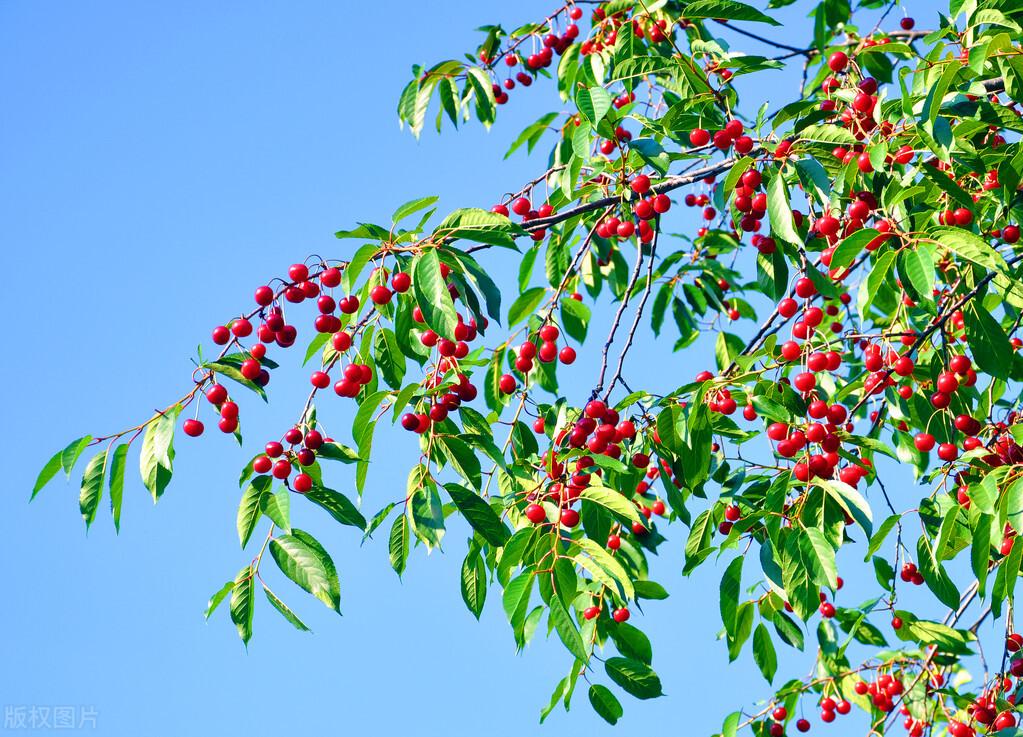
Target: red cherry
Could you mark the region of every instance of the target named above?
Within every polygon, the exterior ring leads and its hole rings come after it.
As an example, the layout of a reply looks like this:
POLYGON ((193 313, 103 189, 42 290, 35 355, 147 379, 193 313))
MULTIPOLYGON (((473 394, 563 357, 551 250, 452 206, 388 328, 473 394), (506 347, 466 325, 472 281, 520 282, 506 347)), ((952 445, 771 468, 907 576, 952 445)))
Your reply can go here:
POLYGON ((331 267, 326 269, 321 273, 320 278, 321 284, 325 287, 331 288, 336 287, 341 283, 341 270, 336 267, 331 267))
POLYGON ((204 428, 203 423, 197 419, 186 419, 183 424, 182 428, 186 435, 193 437, 197 437, 203 434, 204 428))
POLYGON ((205 396, 210 403, 214 405, 220 405, 228 398, 228 391, 223 385, 217 384, 213 384, 205 391, 205 396))
POLYGON ((516 388, 516 382, 514 377, 508 374, 503 374, 499 380, 499 389, 504 395, 512 394, 516 388))
POLYGON ((245 360, 241 363, 240 370, 241 375, 250 381, 255 381, 259 376, 261 369, 259 361, 250 358, 245 360))
POLYGON ((288 268, 288 276, 292 282, 301 282, 307 280, 309 275, 308 268, 305 264, 294 264, 288 268))
POLYGON ((643 195, 650 189, 651 183, 649 177, 644 174, 638 174, 630 183, 630 187, 636 194, 643 195))
POLYGON ((542 506, 538 504, 532 503, 527 506, 525 510, 525 515, 529 521, 535 524, 540 524, 546 520, 546 512, 542 506))
POLYGON ((620 624, 625 622, 629 619, 631 615, 628 608, 623 607, 617 609, 613 611, 612 616, 615 622, 620 624))
POLYGON ((523 216, 527 214, 530 211, 531 207, 529 200, 524 197, 519 197, 512 201, 511 205, 511 209, 516 215, 523 216))
POLYGON ((900 27, 904 30, 912 30, 915 25, 915 20, 911 17, 903 17, 900 22, 900 27))
POLYGON ((272 467, 273 463, 269 457, 262 455, 254 459, 252 465, 253 469, 256 473, 263 474, 269 472, 272 467))
POLYGON ((288 460, 282 459, 274 463, 272 471, 273 476, 279 479, 286 479, 290 474, 292 470, 291 464, 288 460))
POLYGON ((386 304, 391 300, 392 292, 386 287, 382 285, 376 285, 371 291, 370 296, 373 302, 378 305, 386 304))
POLYGON ((393 275, 391 282, 394 291, 401 293, 407 292, 411 285, 411 277, 406 272, 398 272, 393 275))
POLYGON ((216 326, 212 332, 212 340, 217 345, 226 345, 231 339, 231 331, 225 326, 216 326))
POLYGON ((711 136, 709 131, 698 127, 689 133, 689 140, 692 146, 701 147, 706 145, 710 142, 711 136))
POLYGON ((312 477, 304 473, 299 473, 294 479, 292 483, 292 487, 296 492, 305 493, 312 489, 313 482, 312 477))
POLYGON ((566 365, 573 364, 577 356, 575 349, 569 346, 564 346, 559 353, 559 358, 562 363, 566 365))
POLYGON ((834 72, 841 72, 847 68, 849 60, 848 55, 840 51, 836 51, 828 58, 828 67, 834 72))
POLYGON ((919 433, 914 438, 914 444, 918 451, 925 453, 930 452, 934 447, 936 442, 934 436, 928 433, 919 433))
POLYGON ((569 528, 574 528, 580 522, 580 515, 578 511, 570 508, 565 508, 560 515, 560 521, 562 526, 569 528))
POLYGON ((274 298, 274 291, 268 286, 259 286, 255 291, 255 302, 261 306, 267 306, 271 304, 274 298))
POLYGON ((603 418, 607 412, 607 407, 605 403, 599 400, 592 400, 585 406, 585 414, 589 417, 596 419, 603 418))

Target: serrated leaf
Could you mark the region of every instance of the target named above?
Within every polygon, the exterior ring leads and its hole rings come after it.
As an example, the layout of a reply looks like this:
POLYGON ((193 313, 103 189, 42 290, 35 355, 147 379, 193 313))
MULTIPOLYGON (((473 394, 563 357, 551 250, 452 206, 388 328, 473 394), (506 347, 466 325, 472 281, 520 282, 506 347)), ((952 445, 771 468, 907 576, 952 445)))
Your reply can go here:
POLYGON ((511 535, 509 529, 489 504, 478 494, 457 484, 446 484, 445 487, 456 506, 469 523, 487 542, 496 547, 500 547, 504 545, 511 535))
POLYGON ((108 481, 111 509, 115 530, 119 533, 126 468, 126 457, 129 447, 126 443, 116 448, 111 458, 108 481))
POLYGON ((364 516, 350 499, 345 495, 335 490, 315 485, 311 490, 304 495, 306 499, 316 504, 325 510, 339 523, 355 527, 362 530, 366 529, 367 522, 364 516))
POLYGON ((389 536, 389 558, 391 566, 400 577, 404 571, 408 560, 410 540, 409 522, 405 514, 401 514, 393 521, 389 536))
POLYGON ((636 698, 644 700, 661 696, 663 692, 660 680, 656 673, 648 665, 628 658, 618 657, 611 657, 605 663, 605 669, 611 680, 636 698))
POLYGON ((425 323, 443 337, 453 340, 455 328, 457 324, 457 314, 450 294, 441 273, 439 259, 435 249, 430 249, 421 254, 413 263, 413 289, 416 302, 422 312, 425 323))
POLYGON ((428 196, 409 201, 397 208, 392 216, 392 222, 396 224, 405 218, 413 214, 429 207, 438 201, 439 197, 435 196, 428 196))
POLYGON ((613 104, 610 94, 600 86, 582 87, 576 94, 576 104, 580 112, 588 119, 592 126, 596 127, 608 112, 613 104))
POLYGON ((271 540, 269 547, 271 554, 283 573, 299 586, 339 613, 340 597, 340 589, 337 573, 333 562, 329 555, 316 539, 304 531, 294 528, 290 534, 281 535, 271 540))
POLYGON ((293 611, 267 587, 264 582, 263 589, 266 597, 273 607, 290 623, 298 630, 307 632, 311 631, 293 611))
POLYGON ((751 6, 736 0, 695 0, 684 7, 683 13, 685 18, 709 18, 760 22, 775 26, 781 26, 779 22, 757 9, 751 6))
POLYGON ((545 295, 546 291, 543 287, 533 287, 520 294, 512 304, 509 309, 508 316, 508 327, 511 328, 526 319, 534 313, 545 295))
POLYGON ((158 416, 148 424, 143 440, 140 457, 140 471, 144 485, 150 492, 155 503, 163 493, 169 482, 173 472, 173 462, 174 454, 173 441, 176 419, 181 410, 181 405, 175 405, 163 414, 158 416))
POLYGON ((268 493, 273 481, 270 476, 257 476, 247 485, 242 495, 237 514, 236 525, 241 546, 244 549, 250 539, 256 525, 262 514, 261 497, 268 493))
POLYGON ((247 565, 239 571, 233 583, 230 602, 230 612, 232 621, 235 625, 239 635, 246 646, 252 635, 252 625, 254 610, 254 594, 255 576, 251 565, 247 565))
POLYGON ((80 511, 88 529, 94 520, 102 494, 106 468, 107 451, 105 449, 93 457, 86 466, 83 476, 79 497, 80 511))

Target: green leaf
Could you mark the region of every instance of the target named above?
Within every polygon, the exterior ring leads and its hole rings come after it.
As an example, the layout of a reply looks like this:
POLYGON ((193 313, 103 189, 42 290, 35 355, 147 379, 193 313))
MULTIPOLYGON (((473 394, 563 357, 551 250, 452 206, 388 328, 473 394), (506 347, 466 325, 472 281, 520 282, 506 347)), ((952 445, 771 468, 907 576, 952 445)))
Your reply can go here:
POLYGON ((601 121, 611 108, 612 102, 610 94, 601 87, 597 86, 582 87, 577 93, 575 98, 578 109, 590 122, 595 127, 601 121))
POLYGON ((779 22, 755 8, 751 6, 736 0, 695 0, 684 7, 683 16, 688 19, 699 18, 709 18, 760 22, 775 26, 781 26, 779 22))
POLYGON ((456 506, 469 523, 487 542, 496 547, 500 547, 504 545, 512 534, 506 525, 488 503, 476 493, 457 484, 446 484, 445 487, 456 506))
POLYGON ((81 513, 88 529, 94 520, 102 494, 106 468, 107 451, 103 450, 90 460, 85 469, 81 486, 79 503, 81 513))
POLYGON ((562 642, 571 654, 578 660, 584 663, 588 661, 589 657, 578 629, 570 614, 557 596, 552 596, 549 603, 550 611, 550 619, 562 642))
POLYGON ((663 692, 660 680, 656 673, 646 664, 628 658, 618 657, 611 657, 605 663, 605 669, 611 680, 636 698, 644 700, 661 696, 663 692))
POLYGON ((973 233, 962 228, 949 226, 940 226, 931 229, 930 234, 940 245, 946 247, 958 256, 989 270, 996 271, 1004 270, 1005 266, 1004 260, 990 245, 973 233))
POLYGON ((972 301, 962 308, 967 341, 972 351, 977 365, 985 372, 997 378, 1007 380, 1012 360, 1013 350, 1008 338, 999 324, 984 307, 975 301, 972 301))
MULTIPOLYGON (((62 467, 61 460, 64 451, 57 451, 50 459, 41 470, 34 485, 31 495, 30 500, 35 498, 38 493, 56 474, 62 467)), ((75 445, 79 442, 75 440, 75 445)))
POLYGON ((409 555, 410 537, 409 524, 406 515, 401 514, 393 522, 389 536, 389 558, 391 566, 400 577, 405 569, 409 555))
POLYGON ((333 561, 317 540, 304 531, 294 528, 291 534, 279 536, 271 540, 269 548, 272 555, 282 572, 298 585, 335 611, 339 612, 340 598, 340 588, 337 574, 333 561))
POLYGON ((481 468, 480 461, 473 449, 464 441, 458 437, 439 435, 435 438, 439 446, 443 448, 445 455, 452 466, 460 475, 476 489, 481 488, 481 468))
POLYGON ((181 410, 181 405, 175 405, 163 414, 159 415, 148 424, 142 445, 140 459, 140 470, 143 482, 151 494, 155 503, 163 493, 169 482, 173 472, 173 460, 174 456, 173 439, 176 419, 181 410))
POLYGON ((825 537, 823 532, 817 528, 804 528, 804 533, 799 539, 804 562, 808 563, 814 572, 817 583, 828 586, 833 589, 837 588, 837 569, 835 561, 835 551, 825 537))
POLYGON ((546 292, 543 287, 533 287, 520 294, 512 304, 509 309, 508 318, 508 327, 511 328, 532 315, 541 302, 546 292))
POLYGON ((126 457, 129 447, 126 443, 116 448, 111 459, 108 482, 112 515, 116 531, 119 532, 122 506, 126 466, 126 457))
POLYGON ((652 661, 652 648, 649 638, 639 629, 626 622, 618 624, 611 629, 610 633, 621 655, 650 665, 652 661))
POLYGON ((250 539, 256 525, 262 514, 261 497, 268 492, 273 482, 270 476, 256 476, 244 490, 238 509, 236 525, 242 549, 244 549, 250 539))
MULTIPOLYGON (((507 248, 516 249, 515 238, 526 235, 526 231, 518 224, 514 223, 505 216, 478 208, 463 208, 450 213, 434 230, 434 239, 448 241, 459 238, 507 248)), ((471 260, 466 255, 450 252, 451 257, 467 266, 471 260)))
POLYGON ((486 570, 478 547, 472 546, 463 562, 461 572, 461 592, 463 600, 473 615, 478 619, 484 606, 487 590, 486 570))
POLYGON ((232 621, 236 626, 239 635, 246 646, 252 635, 252 625, 254 609, 254 594, 255 576, 251 564, 240 570, 233 583, 230 602, 230 612, 232 621))
POLYGON ((445 532, 443 505, 436 488, 431 484, 420 487, 413 493, 411 503, 411 528, 416 537, 427 546, 428 550, 439 547, 445 532))
POLYGON ((226 377, 238 383, 259 395, 265 401, 267 401, 267 396, 263 387, 245 378, 240 371, 240 362, 236 364, 228 361, 226 358, 201 364, 203 369, 204 368, 226 377))
POLYGON ((311 631, 287 605, 273 593, 265 583, 263 583, 263 589, 267 599, 276 610, 290 623, 297 629, 301 631, 307 632, 311 631))
POLYGON ((276 492, 263 494, 260 498, 260 507, 263 513, 273 521, 283 532, 290 532, 290 491, 283 487, 276 492))
POLYGON ((971 542, 971 567, 978 580, 978 588, 981 598, 985 598, 986 584, 991 554, 991 527, 993 519, 992 515, 981 513, 978 518, 976 526, 973 531, 973 536, 971 542))
POLYGON ((802 244, 802 240, 796 230, 792 212, 789 202, 789 193, 783 177, 779 171, 772 178, 767 187, 768 213, 772 232, 775 236, 788 243, 797 246, 802 244))
POLYGON ((364 530, 367 525, 366 519, 352 501, 345 495, 339 492, 322 486, 314 485, 312 489, 304 495, 306 499, 316 504, 328 512, 337 522, 364 530))
POLYGON ((745 347, 745 341, 733 334, 723 331, 719 331, 717 337, 715 344, 715 357, 719 370, 723 370, 730 365, 735 358, 739 356, 742 351, 745 347))
POLYGON ((897 254, 892 251, 886 251, 880 255, 867 276, 861 283, 857 303, 860 314, 865 317, 868 313, 869 308, 882 285, 886 280, 891 272, 897 254))
POLYGON ((580 492, 579 498, 584 501, 589 501, 604 507, 612 512, 625 518, 632 522, 643 522, 636 506, 618 491, 601 486, 589 486, 583 488, 580 492))
POLYGON ((723 574, 720 586, 719 604, 723 624, 727 633, 734 633, 736 622, 736 613, 738 608, 743 560, 743 556, 736 556, 728 566, 723 574))
POLYGON ((854 487, 839 480, 822 479, 820 483, 830 496, 835 499, 845 512, 861 526, 867 535, 872 535, 873 520, 871 508, 865 497, 854 487))
POLYGON ((421 198, 415 199, 405 203, 396 210, 392 216, 392 222, 396 224, 405 218, 413 214, 429 207, 438 201, 438 196, 429 196, 421 198))
MULTIPOLYGON (((605 579, 618 583, 623 589, 625 599, 634 599, 635 591, 631 579, 623 566, 600 545, 588 538, 583 537, 575 542, 589 557, 579 556, 576 561, 587 570, 599 577, 602 572, 605 579), (594 571, 594 563, 599 570, 594 571)), ((613 583, 610 588, 614 591, 613 583)))
POLYGON ((637 599, 661 600, 669 598, 669 594, 662 585, 654 581, 646 580, 639 580, 634 582, 635 594, 637 599))
POLYGON ((440 264, 436 249, 429 249, 413 262, 413 289, 416 302, 420 308, 427 325, 443 337, 453 340, 455 328, 457 324, 457 314, 445 281, 441 275, 440 264))
POLYGON ((838 269, 850 266, 867 244, 880 235, 878 231, 868 228, 858 230, 842 240, 836 247, 833 253, 830 269, 838 269))
POLYGON ((763 623, 759 623, 753 633, 753 653, 755 661, 767 681, 771 683, 777 670, 777 655, 769 633, 763 623))
POLYGON ((531 152, 536 144, 542 136, 544 132, 548 130, 550 125, 559 116, 555 111, 544 115, 521 131, 519 135, 504 155, 505 160, 525 143, 527 146, 527 151, 531 152))
POLYGON ((893 514, 886 518, 878 528, 869 541, 867 552, 863 560, 866 561, 880 548, 887 536, 896 525, 901 517, 897 514, 893 514))
POLYGON ((92 436, 84 436, 68 445, 61 453, 60 458, 60 463, 68 478, 70 478, 71 472, 81 454, 92 440, 92 436))
POLYGON ((357 463, 360 459, 358 453, 350 447, 334 442, 325 442, 317 451, 317 456, 319 459, 336 460, 345 463, 357 463))
POLYGON ((585 341, 588 327, 591 317, 591 309, 582 302, 570 298, 560 299, 562 325, 569 336, 581 343, 585 341))
POLYGON ((235 586, 235 582, 232 580, 226 582, 223 586, 210 597, 203 617, 207 620, 213 613, 227 596, 231 593, 235 586))
POLYGON ((594 684, 589 687, 588 694, 589 700, 594 710, 599 716, 612 725, 615 725, 624 713, 623 708, 618 700, 610 689, 600 684, 594 684))
POLYGON ((912 292, 914 297, 918 300, 931 301, 936 278, 935 267, 929 251, 925 247, 914 249, 904 249, 898 252, 897 268, 904 286, 912 292))

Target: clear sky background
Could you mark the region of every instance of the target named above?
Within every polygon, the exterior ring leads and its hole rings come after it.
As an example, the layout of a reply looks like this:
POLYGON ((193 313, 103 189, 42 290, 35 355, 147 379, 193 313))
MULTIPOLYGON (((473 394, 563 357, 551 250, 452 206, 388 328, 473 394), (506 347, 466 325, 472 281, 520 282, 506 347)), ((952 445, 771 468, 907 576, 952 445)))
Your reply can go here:
MULTIPOLYGON (((132 454, 120 536, 115 536, 106 499, 88 537, 77 510, 77 482, 56 481, 28 506, 34 475, 54 450, 84 433, 103 434, 134 424, 187 389, 195 347, 215 325, 250 307, 253 289, 312 252, 343 258, 352 246, 331 234, 360 220, 385 222, 397 204, 422 195, 440 194, 442 209, 489 205, 539 172, 544 157, 501 159, 519 129, 560 103, 550 83, 515 90, 490 134, 471 124, 462 133, 426 131, 421 142, 398 130, 395 105, 412 63, 456 57, 480 40, 473 27, 500 20, 509 29, 551 11, 553 3, 524 0, 511 6, 456 0, 433 3, 58 3, 0 0, 0 254, 7 279, 1 298, 8 352, 1 366, 7 451, 3 489, 5 602, 0 609, 0 708, 70 706, 95 709, 98 734, 123 735, 324 733, 352 729, 429 735, 517 735, 538 733, 537 714, 571 663, 561 644, 540 633, 519 656, 494 588, 479 624, 463 606, 457 587, 466 529, 450 529, 443 554, 414 551, 403 583, 388 566, 385 534, 360 548, 358 534, 297 503, 294 517, 328 546, 341 574, 343 619, 279 577, 276 588, 316 632, 301 635, 260 600, 247 654, 224 609, 204 623, 205 600, 248 560, 235 536, 238 470, 262 442, 291 425, 308 389, 299 347, 273 381, 269 407, 247 398, 242 408, 246 449, 214 430, 198 441, 179 436, 175 480, 156 508, 140 484, 132 454)), ((668 697, 643 704, 622 693, 625 730, 650 733, 689 724, 692 735, 713 733, 727 712, 771 693, 746 654, 730 669, 718 632, 717 584, 723 563, 681 580, 682 527, 673 527, 652 572, 674 595, 634 619, 653 639, 655 666, 668 697)), ((634 385, 674 387, 714 362, 706 345, 672 358, 669 343, 643 336, 626 373, 634 385)), ((367 515, 401 495, 414 450, 409 437, 396 432, 380 438, 364 504, 367 515)), ((581 683, 571 714, 555 711, 543 731, 601 736, 613 731, 591 712, 581 683)), ((744 110, 792 99, 796 70, 758 75, 757 100, 747 99, 744 110)), ((787 27, 765 31, 792 43, 808 34, 804 2, 784 12, 787 27)), ((593 385, 592 347, 565 376, 564 386, 593 385)), ((336 428, 350 425, 351 404, 325 396, 322 413, 336 428)), ((668 223, 672 230, 695 229, 695 213, 676 209, 668 223)), ((349 468, 330 468, 331 486, 353 492, 349 468)), ((786 675, 806 672, 811 655, 782 660, 786 675)), ((482 262, 500 274, 510 259, 486 254, 482 262)), ((910 3, 921 25, 927 23, 929 3, 910 3)), ((592 328, 595 344, 604 335, 600 310, 592 328)))

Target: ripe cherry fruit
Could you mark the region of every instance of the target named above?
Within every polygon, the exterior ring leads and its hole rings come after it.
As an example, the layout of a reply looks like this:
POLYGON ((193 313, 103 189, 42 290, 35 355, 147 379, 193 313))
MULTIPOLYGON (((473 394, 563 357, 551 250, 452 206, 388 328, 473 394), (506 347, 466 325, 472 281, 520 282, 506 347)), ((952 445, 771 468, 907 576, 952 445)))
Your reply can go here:
POLYGON ((525 515, 530 522, 534 524, 542 524, 546 519, 546 512, 542 506, 538 504, 532 503, 527 506, 525 510, 525 515))
POLYGON ((204 428, 203 423, 197 419, 188 419, 184 421, 182 428, 186 435, 193 437, 197 437, 203 434, 204 428))

